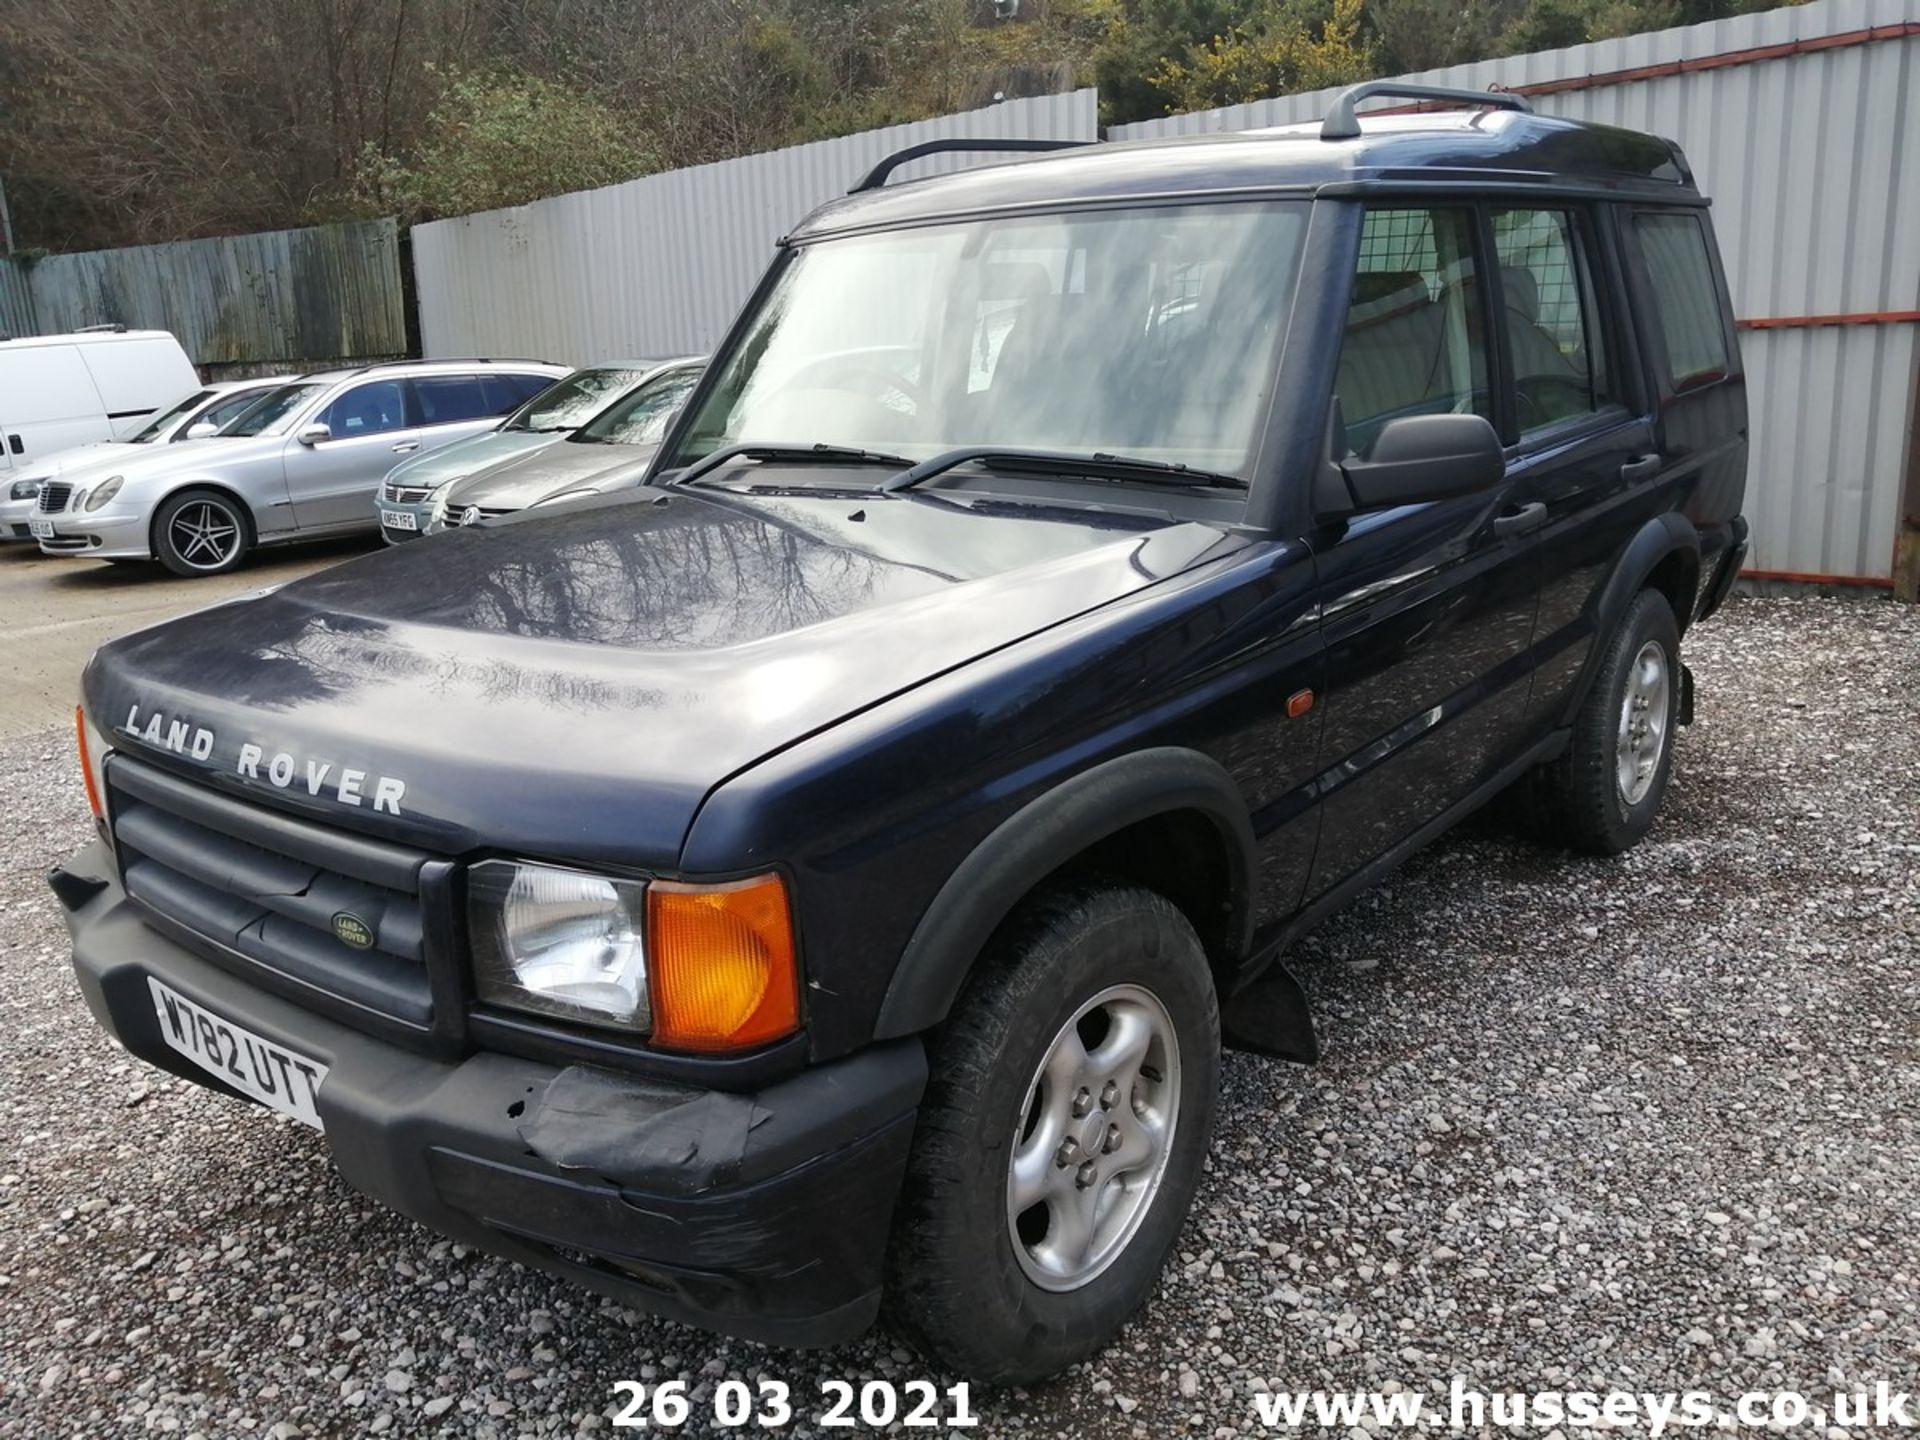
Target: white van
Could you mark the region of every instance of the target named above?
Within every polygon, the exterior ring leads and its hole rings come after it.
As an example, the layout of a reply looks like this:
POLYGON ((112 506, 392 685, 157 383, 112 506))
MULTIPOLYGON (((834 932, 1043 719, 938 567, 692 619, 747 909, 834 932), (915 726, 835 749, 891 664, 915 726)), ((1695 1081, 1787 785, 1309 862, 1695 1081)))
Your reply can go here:
POLYGON ((0 476, 80 444, 133 438, 163 409, 200 385, 198 373, 172 333, 103 327, 69 334, 0 340, 0 476))

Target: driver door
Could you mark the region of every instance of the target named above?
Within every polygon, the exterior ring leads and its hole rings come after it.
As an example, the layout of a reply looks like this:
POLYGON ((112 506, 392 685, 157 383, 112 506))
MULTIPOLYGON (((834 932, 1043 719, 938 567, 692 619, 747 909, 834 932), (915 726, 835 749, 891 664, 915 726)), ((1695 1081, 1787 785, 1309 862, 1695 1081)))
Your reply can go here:
POLYGON ((376 520, 372 497, 388 470, 421 447, 420 429, 410 424, 405 384, 399 379, 376 379, 359 383, 338 396, 314 419, 329 426, 331 438, 311 445, 290 438, 285 453, 285 474, 297 529, 311 530, 358 523, 371 526, 376 520))

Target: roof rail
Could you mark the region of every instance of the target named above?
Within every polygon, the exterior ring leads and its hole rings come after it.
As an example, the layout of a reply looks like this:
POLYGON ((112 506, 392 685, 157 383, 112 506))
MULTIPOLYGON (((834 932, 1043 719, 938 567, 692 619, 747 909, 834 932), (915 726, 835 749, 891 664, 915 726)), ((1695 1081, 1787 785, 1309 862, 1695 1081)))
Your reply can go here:
POLYGON ((901 165, 926 155, 954 152, 1042 152, 1077 147, 1098 142, 1077 140, 1017 139, 955 137, 928 141, 900 150, 884 159, 847 193, 856 194, 882 187, 893 170, 901 165))
POLYGON ((506 356, 498 357, 407 357, 391 360, 369 362, 357 367, 344 367, 349 375, 360 375, 376 370, 418 365, 506 364, 535 364, 550 365, 560 368, 569 368, 562 362, 531 357, 506 356))
POLYGON ((1532 114, 1532 105, 1521 95, 1500 91, 1478 91, 1461 88, 1405 84, 1392 81, 1369 81, 1349 86, 1336 97, 1323 122, 1320 134, 1321 140, 1343 140, 1361 136, 1355 106, 1362 100, 1383 96, 1423 100, 1454 101, 1468 106, 1501 108, 1532 114))
POLYGON ((89 334, 104 333, 123 334, 128 332, 128 326, 122 322, 108 322, 78 327, 73 333, 78 334, 89 334))

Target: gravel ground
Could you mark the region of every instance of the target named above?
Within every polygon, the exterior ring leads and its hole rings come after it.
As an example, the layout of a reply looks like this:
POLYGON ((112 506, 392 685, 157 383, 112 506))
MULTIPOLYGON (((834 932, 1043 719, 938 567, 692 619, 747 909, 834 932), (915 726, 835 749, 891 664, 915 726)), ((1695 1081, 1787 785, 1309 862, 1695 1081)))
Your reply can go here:
MULTIPOLYGON (((1314 1071, 1230 1056, 1211 1173, 1177 1259, 1152 1303, 1107 1354, 1045 1388, 974 1397, 983 1434, 1222 1437, 1256 1431, 1256 1391, 1409 1387, 1443 1397, 1457 1375, 1477 1390, 1708 1390, 1724 1404, 1747 1390, 1920 1387, 1920 636, 1920 610, 1884 603, 1739 600, 1687 644, 1702 693, 1663 818, 1645 844, 1613 863, 1570 859, 1511 838, 1494 818, 1475 822, 1323 928, 1294 958, 1319 1012, 1330 1056, 1314 1071)), ((334 1176, 317 1136, 151 1071, 114 1050, 93 1027, 66 969, 65 935, 39 871, 81 843, 86 826, 64 731, 46 731, 0 755, 0 1435, 562 1434, 607 1427, 615 1379, 782 1377, 803 1419, 819 1414, 819 1379, 923 1375, 924 1367, 887 1334, 825 1355, 769 1351, 669 1326, 438 1238, 359 1199, 334 1176)))

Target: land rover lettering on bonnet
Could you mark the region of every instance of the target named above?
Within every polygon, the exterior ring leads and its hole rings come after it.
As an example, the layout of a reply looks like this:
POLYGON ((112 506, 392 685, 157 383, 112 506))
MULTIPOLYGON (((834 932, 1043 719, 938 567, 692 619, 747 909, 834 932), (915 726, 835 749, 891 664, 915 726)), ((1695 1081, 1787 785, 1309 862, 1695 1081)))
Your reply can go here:
POLYGON ((76 729, 99 840, 55 870, 83 991, 97 1019, 139 1058, 315 1125, 345 1181, 445 1234, 670 1317, 785 1346, 842 1342, 881 1313, 952 1371, 1008 1384, 1052 1374, 1105 1346, 1148 1294, 1180 1231, 1210 1147, 1222 1045, 1311 1062, 1321 1041, 1282 956, 1300 934, 1475 808, 1517 787, 1548 837, 1604 856, 1632 847, 1656 820, 1694 694, 1681 642, 1723 599, 1744 557, 1745 385, 1708 212, 1679 148, 1656 137, 1533 115, 1519 97, 1367 85, 1348 92, 1319 126, 1021 155, 915 183, 887 183, 895 160, 794 228, 634 488, 467 525, 111 642, 86 667, 76 729), (1357 117, 1369 98, 1456 107, 1357 117))

